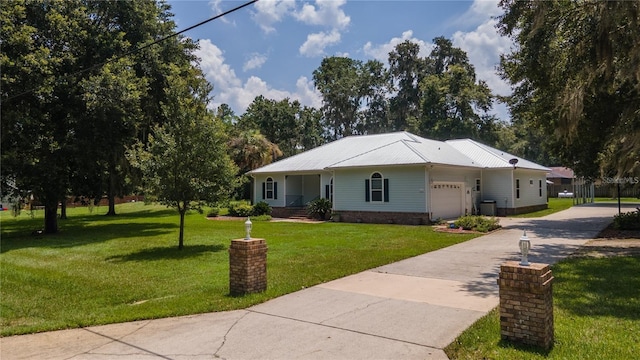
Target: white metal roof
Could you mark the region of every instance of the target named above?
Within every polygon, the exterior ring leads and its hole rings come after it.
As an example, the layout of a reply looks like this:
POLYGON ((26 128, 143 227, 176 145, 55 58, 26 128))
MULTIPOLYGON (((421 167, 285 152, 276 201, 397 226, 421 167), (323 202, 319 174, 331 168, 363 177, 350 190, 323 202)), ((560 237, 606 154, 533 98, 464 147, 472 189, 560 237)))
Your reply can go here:
POLYGON ((350 136, 273 163, 249 172, 249 174, 272 173, 315 172, 332 169, 356 167, 426 164, 437 164, 481 168, 494 168, 511 167, 509 160, 513 158, 519 159, 517 166, 521 167, 547 171, 547 168, 468 139, 462 140, 452 140, 445 142, 427 139, 405 132, 397 132, 386 134, 354 136, 350 136))
POLYGON ((509 162, 513 159, 517 159, 516 167, 520 168, 545 171, 547 172, 551 169, 503 151, 488 146, 469 139, 459 139, 457 140, 448 140, 446 142, 484 168, 511 168, 514 166, 509 162))

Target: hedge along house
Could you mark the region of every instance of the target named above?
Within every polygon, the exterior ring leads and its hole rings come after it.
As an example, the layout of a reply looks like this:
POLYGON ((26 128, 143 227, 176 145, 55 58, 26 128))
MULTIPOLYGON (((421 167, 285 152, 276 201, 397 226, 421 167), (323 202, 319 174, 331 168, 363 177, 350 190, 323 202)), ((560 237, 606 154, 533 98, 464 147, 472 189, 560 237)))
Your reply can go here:
POLYGON ((451 140, 445 142, 426 139, 406 132, 375 135, 350 136, 248 172, 253 179, 253 202, 266 201, 273 209, 273 217, 286 217, 301 210, 308 202, 321 197, 331 199, 334 213, 340 214, 340 221, 357 222, 424 224, 440 219, 453 219, 466 214, 479 214, 481 205, 491 204, 490 210, 500 216, 534 211, 547 208, 546 174, 550 169, 469 139, 451 140))

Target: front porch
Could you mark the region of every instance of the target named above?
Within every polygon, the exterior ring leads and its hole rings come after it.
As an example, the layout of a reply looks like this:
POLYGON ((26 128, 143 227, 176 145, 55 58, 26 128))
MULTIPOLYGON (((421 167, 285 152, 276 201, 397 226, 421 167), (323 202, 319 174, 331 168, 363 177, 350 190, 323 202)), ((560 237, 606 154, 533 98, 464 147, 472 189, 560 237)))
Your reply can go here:
POLYGON ((308 203, 321 197, 328 189, 323 189, 321 174, 301 174, 299 175, 286 175, 269 177, 265 178, 262 184, 262 198, 258 197, 255 202, 266 201, 272 208, 272 216, 278 218, 307 217, 306 207, 308 203))

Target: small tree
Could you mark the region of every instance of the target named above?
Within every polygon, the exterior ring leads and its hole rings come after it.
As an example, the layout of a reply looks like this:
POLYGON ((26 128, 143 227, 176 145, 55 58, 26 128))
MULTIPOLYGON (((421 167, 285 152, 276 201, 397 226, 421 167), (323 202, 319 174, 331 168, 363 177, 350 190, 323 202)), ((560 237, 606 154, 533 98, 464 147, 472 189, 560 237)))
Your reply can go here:
POLYGON ((184 240, 184 220, 186 212, 191 209, 202 211, 202 206, 213 204, 227 198, 233 187, 237 170, 227 154, 226 140, 220 122, 214 121, 214 117, 206 108, 210 86, 199 73, 178 73, 177 68, 173 68, 173 76, 169 76, 169 88, 165 89, 170 102, 162 107, 170 121, 162 126, 155 126, 146 148, 141 144, 130 150, 129 155, 132 164, 142 170, 146 192, 156 197, 160 202, 176 209, 180 216, 179 250, 183 248, 184 240))

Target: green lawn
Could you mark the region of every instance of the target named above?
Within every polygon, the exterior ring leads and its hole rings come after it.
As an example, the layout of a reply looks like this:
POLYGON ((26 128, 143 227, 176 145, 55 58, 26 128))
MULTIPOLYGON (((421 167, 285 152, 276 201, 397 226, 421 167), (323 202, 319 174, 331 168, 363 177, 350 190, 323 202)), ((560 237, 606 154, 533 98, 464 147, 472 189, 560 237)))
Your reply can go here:
MULTIPOLYGON (((636 203, 640 204, 640 199, 631 197, 623 197, 619 200, 623 203, 636 203)), ((616 198, 594 198, 595 202, 608 202, 617 203, 618 200, 616 196, 616 198)))
POLYGON ((544 216, 567 209, 573 206, 573 199, 569 198, 548 198, 548 208, 546 209, 528 213, 511 216, 517 218, 527 218, 540 217, 544 216))
POLYGON ((640 257, 617 257, 615 258, 574 258, 565 260, 553 266, 554 280, 553 288, 554 296, 555 346, 549 351, 532 347, 516 346, 500 339, 499 311, 495 309, 476 323, 445 349, 450 359, 619 359, 623 360, 637 358, 640 353, 640 275, 640 257))
MULTIPOLYGON (((548 198, 548 208, 546 209, 528 213, 524 214, 514 215, 510 217, 518 218, 529 218, 540 217, 544 216, 567 209, 573 206, 573 199, 569 198, 548 198)), ((640 204, 640 199, 634 198, 621 198, 621 203, 635 203, 640 204)), ((617 199, 605 198, 594 198, 595 202, 613 202, 617 203, 617 199)))
POLYGON ((360 271, 462 242, 477 235, 435 233, 427 226, 378 225, 371 224, 254 222, 252 236, 266 238, 268 247, 268 288, 266 292, 239 297, 228 296, 228 249, 231 239, 244 237, 243 221, 208 220, 196 213, 187 215, 185 233, 185 249, 177 250, 178 216, 174 211, 162 207, 135 203, 117 206, 117 217, 105 217, 106 208, 95 208, 91 214, 87 208, 69 209, 69 219, 59 221, 60 233, 52 236, 31 235, 31 231, 42 228, 42 211, 38 211, 33 219, 25 211, 16 219, 8 212, 0 213, 1 236, 0 251, 0 320, 2 336, 92 325, 244 308, 284 294, 360 271))

